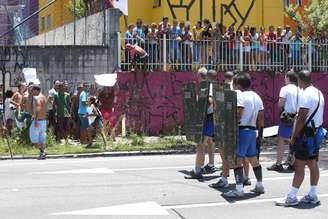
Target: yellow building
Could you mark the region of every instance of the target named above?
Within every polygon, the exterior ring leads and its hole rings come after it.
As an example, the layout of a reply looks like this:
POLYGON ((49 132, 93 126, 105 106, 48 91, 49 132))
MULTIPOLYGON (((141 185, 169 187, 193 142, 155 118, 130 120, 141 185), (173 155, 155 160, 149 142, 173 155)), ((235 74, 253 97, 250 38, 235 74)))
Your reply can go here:
MULTIPOLYGON (((212 22, 217 22, 222 23, 227 27, 233 24, 237 30, 244 25, 265 26, 266 28, 270 25, 280 26, 284 25, 284 0, 128 0, 128 11, 129 9, 128 23, 135 23, 136 19, 140 18, 147 24, 154 22, 159 23, 163 16, 168 16, 172 22, 173 17, 179 20, 190 21, 193 25, 197 20, 201 20, 207 17, 212 22)), ((69 12, 67 8, 70 0, 57 0, 54 4, 39 14, 39 33, 45 32, 73 21, 73 17, 69 12)), ((51 0, 39 0, 40 8, 47 4, 51 0)), ((126 30, 125 23, 122 18, 121 25, 121 30, 122 32, 126 30)))
MULTIPOLYGON (((185 21, 190 21, 193 25, 197 20, 201 20, 207 18, 211 20, 211 22, 216 22, 223 23, 226 27, 233 25, 237 28, 239 28, 246 24, 258 27, 263 26, 267 28, 270 25, 280 26, 284 25, 284 2, 281 0, 129 0, 129 10, 128 23, 135 23, 136 19, 139 18, 143 19, 144 23, 150 24, 152 22, 160 22, 163 16, 168 16, 171 20, 174 18, 185 21)), ((123 21, 121 21, 121 29, 125 31, 125 25, 123 21)))
MULTIPOLYGON (((46 32, 61 26, 65 24, 73 21, 73 16, 72 16, 67 8, 70 0, 57 0, 54 3, 44 10, 39 14, 39 33, 41 33, 46 32)), ((52 0, 39 0, 39 9, 40 9, 47 5, 52 0)))

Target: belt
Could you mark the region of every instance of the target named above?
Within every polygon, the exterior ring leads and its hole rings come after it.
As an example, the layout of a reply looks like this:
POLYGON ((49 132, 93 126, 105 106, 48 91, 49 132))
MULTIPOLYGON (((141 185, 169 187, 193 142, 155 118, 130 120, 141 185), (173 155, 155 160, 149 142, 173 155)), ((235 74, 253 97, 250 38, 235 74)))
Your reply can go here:
POLYGON ((244 129, 256 130, 256 127, 250 126, 239 126, 239 130, 246 130, 244 129))
POLYGON ((36 120, 34 119, 31 121, 46 121, 46 119, 40 119, 36 120))

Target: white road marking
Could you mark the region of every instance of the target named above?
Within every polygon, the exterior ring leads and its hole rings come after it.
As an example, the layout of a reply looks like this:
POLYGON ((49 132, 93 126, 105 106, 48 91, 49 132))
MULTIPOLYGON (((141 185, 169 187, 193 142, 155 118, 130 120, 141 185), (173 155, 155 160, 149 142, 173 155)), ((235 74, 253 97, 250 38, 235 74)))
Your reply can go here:
MULTIPOLYGON (((171 209, 186 209, 195 208, 210 207, 227 206, 236 205, 251 204, 262 203, 279 201, 285 198, 286 197, 282 197, 278 198, 263 199, 251 200, 247 200, 231 202, 221 202, 213 203, 195 204, 177 205, 169 205, 163 206, 164 208, 168 210, 171 209)), ((328 194, 321 194, 317 196, 320 198, 327 198, 328 196, 328 194)), ((298 197, 299 199, 302 197, 298 197)))
POLYGON ((35 172, 31 174, 41 175, 43 174, 47 175, 60 174, 99 174, 110 173, 110 174, 114 173, 113 170, 111 170, 107 168, 96 168, 92 169, 83 169, 69 170, 55 171, 39 172, 35 172))
POLYGON ((58 213, 53 213, 49 215, 70 215, 91 216, 97 216, 114 215, 119 216, 117 215, 126 216, 162 216, 169 215, 168 211, 164 208, 155 202, 144 202, 140 203, 112 206, 99 208, 89 209, 74 211, 58 213))

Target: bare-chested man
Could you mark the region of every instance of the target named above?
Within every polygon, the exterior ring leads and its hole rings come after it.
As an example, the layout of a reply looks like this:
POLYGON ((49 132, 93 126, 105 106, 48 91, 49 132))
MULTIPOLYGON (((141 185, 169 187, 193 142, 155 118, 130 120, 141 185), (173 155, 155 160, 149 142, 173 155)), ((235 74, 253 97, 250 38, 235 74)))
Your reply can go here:
POLYGON ((33 100, 32 108, 33 110, 32 118, 32 122, 30 126, 30 139, 32 143, 35 147, 39 148, 40 152, 39 160, 40 159, 45 159, 46 157, 45 146, 46 148, 46 142, 47 120, 47 99, 41 92, 41 88, 37 85, 33 85, 31 92, 33 100))
MULTIPOLYGON (((27 88, 26 83, 21 83, 18 85, 18 89, 14 94, 12 98, 10 103, 14 105, 16 109, 15 112, 15 117, 18 123, 23 121, 20 120, 24 120, 24 115, 20 112, 22 112, 21 106, 22 107, 23 98, 26 92, 27 88)), ((21 126, 17 124, 17 127, 21 127, 21 126)))
POLYGON ((28 91, 24 93, 21 105, 21 110, 24 114, 23 121, 24 119, 26 123, 26 127, 30 127, 32 115, 33 115, 33 100, 32 89, 34 85, 33 83, 29 83, 27 90, 28 91))

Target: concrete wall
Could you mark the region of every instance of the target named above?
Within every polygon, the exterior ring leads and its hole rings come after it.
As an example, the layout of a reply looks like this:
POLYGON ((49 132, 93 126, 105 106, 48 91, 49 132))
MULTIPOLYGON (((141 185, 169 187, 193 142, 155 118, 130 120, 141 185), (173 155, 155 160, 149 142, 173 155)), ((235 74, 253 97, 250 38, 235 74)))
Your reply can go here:
MULTIPOLYGON (((108 45, 110 41, 119 30, 119 17, 120 15, 118 9, 107 9, 105 12, 105 20, 103 12, 98 13, 78 20, 76 22, 76 39, 75 45, 108 45)), ((74 45, 74 23, 72 22, 45 33, 39 35, 28 39, 25 41, 25 45, 74 45)))
MULTIPOLYGON (((182 97, 182 85, 188 83, 198 81, 196 73, 188 72, 173 73, 163 72, 153 72, 147 75, 139 72, 137 73, 125 73, 119 74, 118 78, 120 89, 118 101, 114 107, 116 119, 122 113, 127 114, 127 128, 134 132, 151 134, 152 135, 167 134, 172 132, 178 126, 182 126, 184 122, 184 117, 182 97)), ((278 101, 280 88, 284 85, 284 76, 261 72, 256 73, 251 73, 252 79, 252 87, 261 97, 264 103, 265 111, 265 125, 270 126, 277 125, 279 121, 278 101)), ((328 74, 316 73, 312 73, 312 81, 323 93, 325 97, 328 95, 328 74)), ((325 113, 324 122, 324 126, 328 128, 328 117, 325 113)), ((219 81, 223 81, 223 72, 219 76, 219 81)), ((326 104, 325 111, 328 111, 328 104, 326 104)))
POLYGON ((33 46, 27 46, 25 47, 0 47, 0 73, 3 68, 6 72, 6 86, 14 86, 16 81, 22 77, 21 70, 25 67, 29 67, 36 68, 38 76, 41 81, 43 89, 49 89, 51 86, 53 81, 57 79, 64 80, 68 80, 71 88, 73 91, 79 81, 85 81, 94 82, 93 74, 100 74, 111 73, 115 67, 115 62, 116 62, 110 54, 113 54, 115 48, 110 47, 98 46, 49 46, 45 47, 33 46), (12 78, 9 80, 9 75, 12 78))

